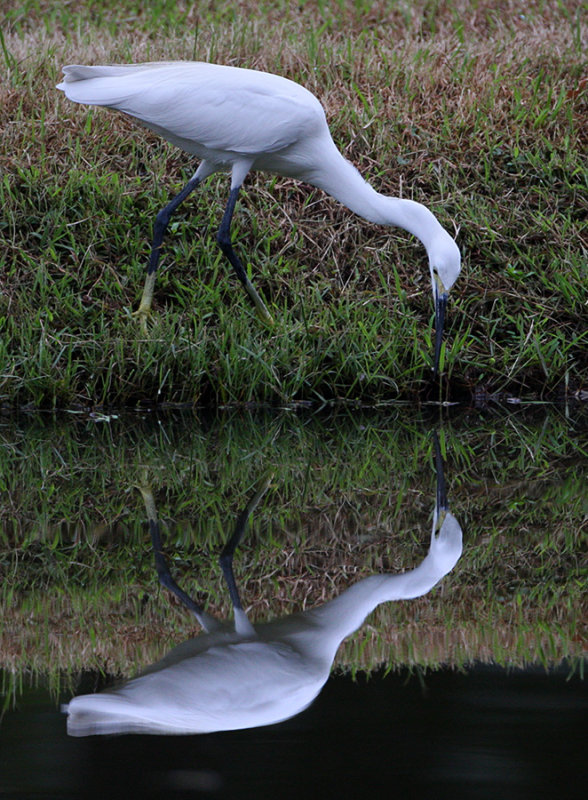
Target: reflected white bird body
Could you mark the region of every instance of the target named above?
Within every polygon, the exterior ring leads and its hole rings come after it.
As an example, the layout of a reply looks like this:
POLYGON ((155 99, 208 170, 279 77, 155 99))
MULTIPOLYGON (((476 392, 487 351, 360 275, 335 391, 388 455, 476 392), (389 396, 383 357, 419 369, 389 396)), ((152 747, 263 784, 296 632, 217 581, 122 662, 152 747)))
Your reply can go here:
POLYGON ((219 242, 255 304, 261 317, 270 322, 272 317, 244 274, 230 241, 229 227, 239 189, 249 170, 260 170, 300 179, 325 191, 362 217, 379 224, 399 226, 413 234, 422 241, 428 253, 437 318, 436 370, 438 360, 447 294, 462 269, 460 252, 455 242, 426 207, 418 202, 382 195, 368 185, 354 166, 342 156, 332 139, 322 105, 312 93, 293 81, 271 73, 200 62, 157 62, 131 65, 93 66, 72 65, 64 67, 64 81, 57 86, 74 102, 106 106, 130 115, 177 146, 201 159, 200 165, 184 191, 170 205, 159 235, 156 230, 147 281, 139 312, 146 314, 150 309, 154 278, 163 232, 174 209, 203 180, 216 171, 231 171, 231 193, 225 214, 226 229, 219 230, 219 242))
POLYGON ((315 699, 327 679, 338 648, 342 641, 359 627, 370 612, 382 602, 418 597, 429 591, 456 563, 462 553, 462 532, 457 520, 447 511, 437 534, 433 532, 429 553, 417 568, 399 575, 375 575, 360 581, 323 606, 266 623, 251 625, 243 610, 235 609, 235 625, 221 624, 208 614, 198 618, 208 632, 181 644, 139 676, 113 689, 101 693, 76 697, 68 705, 68 734, 77 736, 119 732, 168 733, 200 733, 256 727, 279 722, 299 713, 315 699))

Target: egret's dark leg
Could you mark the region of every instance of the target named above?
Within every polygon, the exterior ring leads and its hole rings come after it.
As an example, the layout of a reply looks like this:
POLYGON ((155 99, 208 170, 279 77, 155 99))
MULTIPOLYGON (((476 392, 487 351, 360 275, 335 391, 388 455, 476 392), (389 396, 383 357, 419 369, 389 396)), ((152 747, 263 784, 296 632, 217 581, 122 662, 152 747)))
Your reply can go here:
POLYGON ((240 599, 232 567, 234 554, 246 530, 251 515, 257 506, 270 485, 272 474, 266 474, 258 485, 258 489, 245 508, 240 514, 237 520, 234 531, 231 537, 224 547, 219 559, 225 580, 227 584, 233 606, 237 609, 242 609, 242 605, 240 599))
POLYGON ((150 312, 157 269, 161 252, 161 248, 164 236, 172 215, 178 207, 201 182, 200 178, 193 176, 182 190, 157 214, 154 226, 152 245, 145 284, 139 308, 134 314, 141 318, 143 325, 145 325, 146 318, 150 312))
POLYGON ((194 614, 205 631, 210 632, 220 627, 218 621, 209 614, 186 593, 180 588, 171 575, 163 551, 158 520, 153 495, 149 486, 144 484, 137 486, 142 496, 148 519, 156 569, 160 583, 178 597, 181 602, 194 614))
POLYGON ((217 241, 223 253, 227 258, 233 267, 239 279, 245 288, 256 308, 257 314, 262 321, 273 326, 274 322, 263 301, 251 283, 243 266, 241 261, 233 249, 230 233, 230 227, 238 196, 241 187, 232 188, 229 197, 217 236, 217 241))
POLYGON ((149 519, 149 524, 156 568, 159 580, 162 585, 173 593, 198 618, 205 613, 202 607, 195 602, 190 596, 181 589, 170 574, 166 559, 163 554, 158 520, 149 519))
POLYGON ((246 530, 252 509, 250 503, 241 513, 238 518, 236 524, 233 534, 223 549, 219 559, 220 563, 230 596, 233 607, 237 609, 242 609, 242 605, 233 572, 233 559, 236 549, 240 542, 246 530))

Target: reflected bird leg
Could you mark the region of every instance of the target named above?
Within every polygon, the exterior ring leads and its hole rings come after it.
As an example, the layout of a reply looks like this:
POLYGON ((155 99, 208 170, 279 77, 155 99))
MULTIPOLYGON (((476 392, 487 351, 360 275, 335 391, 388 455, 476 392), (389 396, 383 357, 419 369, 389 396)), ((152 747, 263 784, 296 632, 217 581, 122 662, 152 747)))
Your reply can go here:
POLYGON ((177 597, 194 615, 204 630, 210 632, 219 628, 220 624, 215 618, 210 615, 185 592, 181 589, 172 576, 163 552, 161 540, 159 523, 156 512, 154 499, 150 487, 142 486, 137 486, 143 498, 148 518, 156 569, 160 583, 177 597))
POLYGON ((257 491, 240 514, 237 520, 234 532, 221 553, 219 560, 228 589, 235 614, 236 629, 243 634, 253 633, 253 629, 247 618, 241 602, 233 570, 233 560, 234 554, 246 530, 251 515, 261 500, 270 485, 272 474, 267 474, 259 483, 257 491))
POLYGON ((235 609, 243 609, 235 579, 232 566, 234 554, 246 530, 251 515, 258 505, 270 485, 272 474, 268 473, 261 480, 258 485, 258 489, 245 508, 240 514, 237 520, 233 534, 223 549, 219 559, 223 574, 228 587, 232 604, 235 609))
MULTIPOLYGON (((148 519, 156 569, 160 583, 177 597, 195 616, 205 632, 211 632, 222 627, 221 623, 209 614, 185 592, 181 588, 171 575, 163 550, 155 503, 151 489, 147 484, 136 485, 142 496, 148 519)), ((235 624, 237 632, 249 635, 254 632, 247 618, 242 606, 233 572, 232 563, 235 551, 245 532, 251 515, 258 505, 270 485, 272 476, 269 472, 261 480, 255 493, 237 519, 234 532, 221 553, 220 562, 235 612, 235 624)))

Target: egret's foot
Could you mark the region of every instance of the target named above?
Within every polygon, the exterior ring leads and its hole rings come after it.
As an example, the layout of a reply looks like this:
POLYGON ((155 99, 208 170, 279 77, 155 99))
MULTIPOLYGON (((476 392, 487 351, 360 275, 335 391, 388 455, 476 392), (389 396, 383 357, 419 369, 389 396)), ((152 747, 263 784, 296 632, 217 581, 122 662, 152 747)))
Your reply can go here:
POLYGON ((156 520, 157 516, 153 494, 149 477, 149 471, 147 468, 143 468, 137 481, 133 484, 133 488, 139 491, 142 497, 148 517, 151 519, 156 520))
POLYGON ((255 306, 257 317, 265 324, 271 327, 275 326, 275 323, 264 302, 250 281, 246 278, 245 288, 255 306))
POLYGON ((147 320, 151 317, 151 311, 150 307, 145 307, 141 304, 136 311, 132 312, 131 316, 138 319, 140 323, 142 331, 146 336, 148 332, 147 320))
POLYGON ((148 272, 145 283, 139 307, 132 315, 139 318, 142 330, 145 335, 148 333, 147 324, 147 319, 151 314, 151 309, 155 280, 155 270, 148 272))
POLYGON ((275 321, 265 306, 264 304, 262 308, 256 306, 256 313, 259 320, 263 323, 272 328, 275 324, 275 321))

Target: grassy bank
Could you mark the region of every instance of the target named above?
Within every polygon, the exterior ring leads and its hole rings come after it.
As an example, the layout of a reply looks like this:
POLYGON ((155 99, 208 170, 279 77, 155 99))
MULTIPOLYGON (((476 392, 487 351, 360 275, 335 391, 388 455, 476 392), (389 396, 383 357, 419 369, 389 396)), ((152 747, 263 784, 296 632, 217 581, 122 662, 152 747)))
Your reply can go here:
POLYGON ((0 56, 0 404, 58 407, 174 402, 208 404, 350 399, 373 403, 430 392, 432 306, 426 256, 420 244, 401 231, 370 225, 309 186, 261 174, 248 177, 235 220, 235 240, 277 322, 273 331, 262 328, 213 241, 229 188, 226 178, 214 177, 189 201, 173 223, 156 288, 154 322, 145 336, 130 315, 141 294, 154 214, 195 170, 190 158, 112 111, 75 106, 54 89, 63 64, 172 59, 201 59, 274 71, 307 85, 324 103, 335 141, 377 190, 425 202, 457 237, 465 263, 448 311, 442 398, 460 399, 477 395, 581 396, 588 384, 586 193, 586 29, 581 22, 582 2, 517 2, 442 2, 236 3, 98 2, 84 6, 28 1, 5 4, 0 56))
MULTIPOLYGON (((8 502, 0 509, 0 667, 17 673, 33 669, 44 674, 90 668, 127 674, 161 656, 162 652, 198 631, 192 616, 158 586, 141 499, 133 484, 151 480, 162 526, 164 546, 176 580, 214 615, 225 618, 232 613, 217 558, 260 477, 270 470, 274 479, 234 560, 241 594, 252 620, 266 620, 323 603, 365 575, 414 568, 426 554, 435 495, 431 437, 422 420, 403 411, 390 414, 340 414, 334 417, 232 414, 210 419, 115 420, 99 425, 80 420, 75 424, 26 419, 20 426, 1 428, 0 473, 8 502)), ((537 662, 549 665, 582 659, 586 645, 585 569, 580 556, 587 518, 585 445, 570 418, 515 413, 505 422, 457 419, 442 432, 450 504, 464 531, 464 552, 455 569, 427 597, 381 606, 339 652, 338 666, 348 669, 449 664, 460 668, 476 660, 511 665, 537 662)))

